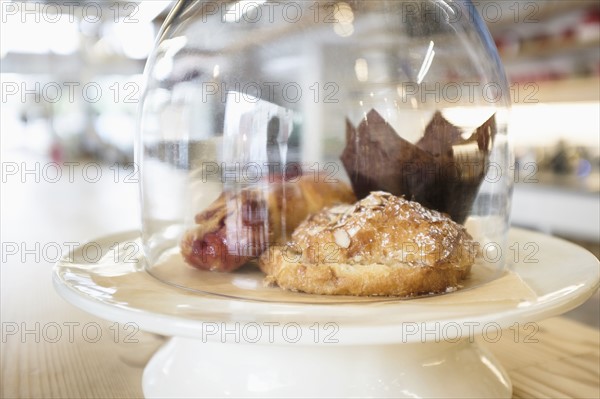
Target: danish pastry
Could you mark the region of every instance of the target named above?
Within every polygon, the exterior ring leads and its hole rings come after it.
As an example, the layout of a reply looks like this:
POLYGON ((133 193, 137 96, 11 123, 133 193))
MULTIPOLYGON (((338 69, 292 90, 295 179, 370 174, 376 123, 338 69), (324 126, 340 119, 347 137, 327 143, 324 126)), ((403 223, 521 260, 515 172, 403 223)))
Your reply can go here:
POLYGON ((270 184, 265 190, 246 188, 236 192, 224 191, 218 199, 202 212, 195 216, 196 225, 185 233, 181 243, 181 252, 187 263, 199 269, 226 272, 235 270, 250 260, 259 256, 269 245, 285 241, 306 217, 334 204, 355 202, 356 198, 348 184, 340 182, 326 182, 324 176, 316 175, 306 175, 291 183, 281 182, 270 184))

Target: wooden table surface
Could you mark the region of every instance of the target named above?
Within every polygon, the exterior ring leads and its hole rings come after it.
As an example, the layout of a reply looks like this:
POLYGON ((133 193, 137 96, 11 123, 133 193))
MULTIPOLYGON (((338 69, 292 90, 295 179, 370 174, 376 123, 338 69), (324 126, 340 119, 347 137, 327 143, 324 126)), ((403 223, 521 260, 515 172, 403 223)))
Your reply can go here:
MULTIPOLYGON (((67 176, 55 183, 19 176, 3 183, 1 192, 2 262, 0 278, 2 337, 0 344, 1 370, 1 398, 105 398, 142 397, 141 380, 143 367, 156 348, 164 342, 164 338, 138 331, 134 333, 132 343, 127 339, 133 332, 129 326, 119 325, 90 316, 62 300, 54 291, 50 280, 56 247, 68 251, 68 246, 110 233, 136 228, 138 224, 136 206, 137 186, 115 178, 113 171, 107 169, 97 183, 88 182, 76 173, 73 182, 67 176)), ((485 344, 497 356, 512 378, 515 398, 553 398, 557 397, 600 398, 600 331, 563 318, 553 318, 519 330, 506 330, 498 342, 485 344)), ((40 161, 26 158, 27 165, 40 161)))
MULTIPOLYGON (((136 334, 137 343, 115 342, 111 323, 83 316, 81 323, 97 323, 103 327, 103 336, 98 342, 92 343, 77 335, 72 343, 65 339, 55 343, 38 342, 23 342, 19 335, 11 336, 2 344, 2 398, 112 398, 142 397, 141 382, 143 368, 150 355, 164 342, 163 338, 140 332, 136 334)), ((554 318, 538 323, 539 330, 532 338, 538 342, 522 342, 532 329, 520 330, 521 337, 519 342, 515 341, 514 330, 506 330, 500 340, 494 343, 485 343, 500 361, 508 372, 513 383, 513 397, 518 398, 600 398, 600 380, 599 334, 597 330, 563 318, 554 318)))

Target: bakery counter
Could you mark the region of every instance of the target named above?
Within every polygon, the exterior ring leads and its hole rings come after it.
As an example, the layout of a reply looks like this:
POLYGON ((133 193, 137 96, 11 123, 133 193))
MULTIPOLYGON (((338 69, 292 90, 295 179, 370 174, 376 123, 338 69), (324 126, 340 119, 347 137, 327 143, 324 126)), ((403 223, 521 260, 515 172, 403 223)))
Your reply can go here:
MULTIPOLYGON (((3 249, 1 273, 1 304, 2 338, 0 343, 1 371, 0 398, 28 397, 99 398, 142 397, 141 379, 144 366, 157 347, 165 342, 165 338, 139 331, 134 324, 108 322, 90 315, 63 301, 53 289, 51 275, 57 249, 68 250, 72 245, 104 235, 137 228, 137 184, 118 176, 107 166, 99 180, 81 178, 81 169, 75 168, 72 181, 67 174, 56 183, 35 179, 31 176, 7 176, 1 192, 3 249)), ((498 358, 512 377, 515 397, 600 397, 600 346, 598 330, 563 318, 555 318, 533 325, 527 325, 503 331, 497 342, 483 342, 498 358)), ((517 189, 516 201, 518 209, 526 198, 517 189)), ((43 162, 38 159, 25 162, 43 162)))
MULTIPOLYGON (((582 178, 572 175, 560 175, 550 172, 537 172, 534 179, 537 184, 543 187, 575 192, 585 194, 600 194, 600 172, 592 172, 584 178, 582 178)), ((520 183, 520 185, 527 184, 529 183, 520 183)))
POLYGON ((600 238, 600 196, 593 190, 587 191, 549 184, 544 184, 541 180, 534 184, 522 183, 515 185, 513 199, 511 220, 513 225, 537 230, 549 234, 554 234, 590 242, 597 242, 600 238))

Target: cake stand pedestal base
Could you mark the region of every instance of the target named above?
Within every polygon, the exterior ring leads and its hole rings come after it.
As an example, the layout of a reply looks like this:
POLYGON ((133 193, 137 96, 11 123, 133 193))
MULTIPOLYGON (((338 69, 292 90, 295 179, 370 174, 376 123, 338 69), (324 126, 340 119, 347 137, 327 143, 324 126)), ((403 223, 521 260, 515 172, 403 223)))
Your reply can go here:
POLYGON ((511 398, 512 388, 508 376, 491 354, 468 339, 461 339, 456 342, 442 342, 383 345, 348 346, 332 343, 303 346, 284 344, 217 343, 185 338, 175 337, 155 354, 144 371, 143 384, 144 395, 148 398, 185 397, 244 397, 271 398, 292 397, 313 398, 336 397, 427 398, 511 398))

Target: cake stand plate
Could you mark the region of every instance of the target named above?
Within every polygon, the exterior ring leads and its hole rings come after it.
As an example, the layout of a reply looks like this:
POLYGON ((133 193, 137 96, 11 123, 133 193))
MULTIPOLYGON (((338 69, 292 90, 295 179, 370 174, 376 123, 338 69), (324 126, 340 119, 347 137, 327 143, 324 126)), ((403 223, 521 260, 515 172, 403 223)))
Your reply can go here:
POLYGON ((54 281, 56 289, 67 301, 99 317, 122 323, 136 323, 139 329, 174 337, 153 356, 144 371, 143 388, 146 397, 405 397, 510 398, 512 390, 510 380, 498 362, 474 339, 481 335, 488 343, 498 340, 504 328, 561 314, 583 303, 598 287, 600 271, 597 259, 587 251, 563 240, 514 228, 509 235, 511 253, 504 254, 512 265, 506 274, 483 285, 449 294, 408 300, 309 304, 243 300, 189 291, 164 284, 144 271, 138 232, 130 232, 102 238, 77 248, 62 259, 55 268, 54 281))

